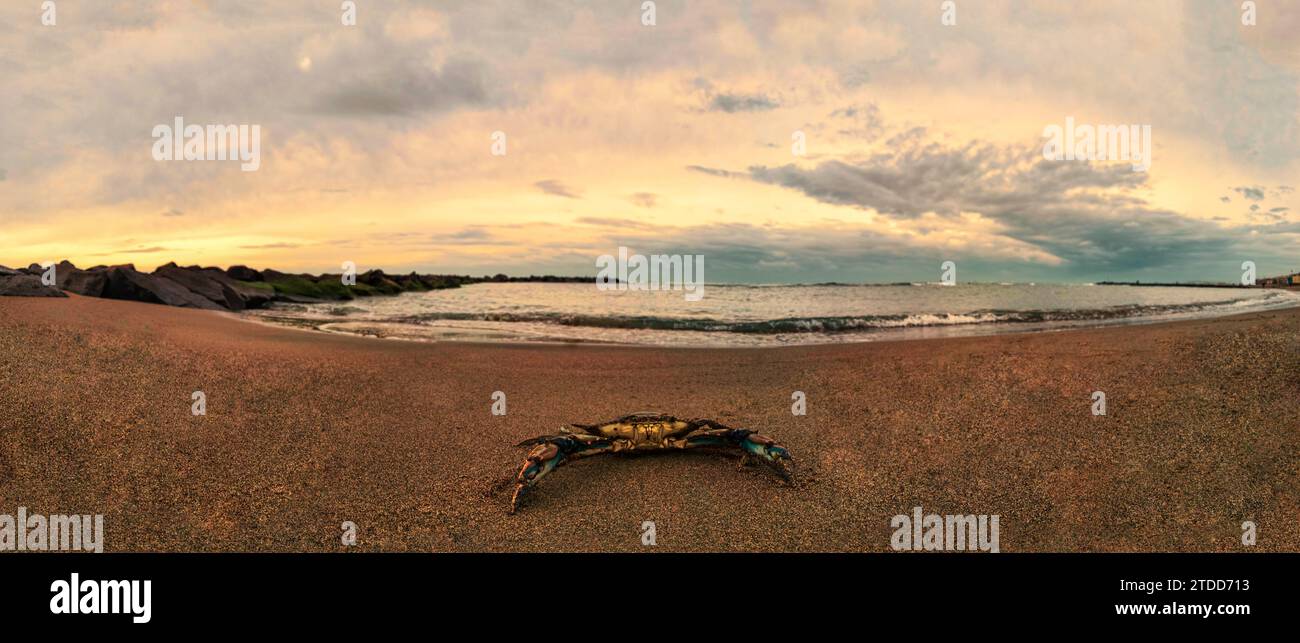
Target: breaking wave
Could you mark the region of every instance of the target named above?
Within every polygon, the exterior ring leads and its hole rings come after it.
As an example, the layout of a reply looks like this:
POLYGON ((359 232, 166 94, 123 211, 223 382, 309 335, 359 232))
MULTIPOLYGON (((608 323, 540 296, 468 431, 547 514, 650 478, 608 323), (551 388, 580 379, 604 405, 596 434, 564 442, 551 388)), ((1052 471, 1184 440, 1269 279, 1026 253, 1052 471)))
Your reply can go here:
POLYGON ((839 333, 880 329, 964 325, 1069 322, 1103 322, 1109 320, 1191 314, 1226 314, 1256 309, 1263 310, 1296 305, 1300 298, 1278 290, 1257 298, 1178 304, 1119 305, 1105 308, 1038 310, 980 310, 962 313, 929 313, 804 317, 794 317, 763 320, 726 320, 692 317, 595 315, 566 313, 466 313, 444 312, 410 315, 388 320, 400 323, 421 324, 441 321, 527 322, 579 327, 643 330, 722 332, 749 334, 839 333))

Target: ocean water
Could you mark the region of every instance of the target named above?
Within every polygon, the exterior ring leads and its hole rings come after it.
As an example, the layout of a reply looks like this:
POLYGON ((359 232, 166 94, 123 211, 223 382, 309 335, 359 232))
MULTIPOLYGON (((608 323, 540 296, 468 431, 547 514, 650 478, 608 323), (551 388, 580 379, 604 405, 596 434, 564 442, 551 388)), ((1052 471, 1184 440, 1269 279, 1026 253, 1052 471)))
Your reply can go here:
POLYGON ((599 291, 593 284, 485 283, 453 289, 323 304, 278 304, 274 308, 246 313, 263 321, 388 338, 441 341, 580 342, 686 346, 762 346, 865 341, 1048 330, 1085 326, 1137 323, 1216 316, 1300 305, 1300 293, 1267 289, 1022 284, 908 285, 706 285, 701 301, 686 301, 681 291, 599 291))

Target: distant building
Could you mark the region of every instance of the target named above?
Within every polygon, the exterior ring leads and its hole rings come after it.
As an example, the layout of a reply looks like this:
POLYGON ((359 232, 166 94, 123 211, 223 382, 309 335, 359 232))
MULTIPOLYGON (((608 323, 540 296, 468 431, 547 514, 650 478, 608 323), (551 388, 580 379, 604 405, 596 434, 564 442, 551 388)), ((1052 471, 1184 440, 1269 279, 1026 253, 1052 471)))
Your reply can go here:
POLYGON ((1289 275, 1263 278, 1257 280, 1257 285, 1264 287, 1277 287, 1300 286, 1300 273, 1295 273, 1289 275))

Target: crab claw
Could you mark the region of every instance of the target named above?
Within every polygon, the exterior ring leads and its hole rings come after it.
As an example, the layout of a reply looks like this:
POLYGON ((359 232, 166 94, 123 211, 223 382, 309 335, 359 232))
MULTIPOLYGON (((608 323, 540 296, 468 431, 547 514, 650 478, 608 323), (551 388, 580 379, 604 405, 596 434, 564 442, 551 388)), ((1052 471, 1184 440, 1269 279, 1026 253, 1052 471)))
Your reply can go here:
POLYGON ((514 513, 525 490, 535 484, 541 478, 553 470, 560 464, 564 457, 560 449, 556 444, 546 442, 536 445, 529 453, 516 478, 516 486, 512 496, 510 513, 514 513))
POLYGON ((787 481, 791 480, 793 473, 793 460, 787 449, 768 437, 757 433, 748 433, 741 441, 741 446, 746 453, 756 456, 773 469, 787 481))

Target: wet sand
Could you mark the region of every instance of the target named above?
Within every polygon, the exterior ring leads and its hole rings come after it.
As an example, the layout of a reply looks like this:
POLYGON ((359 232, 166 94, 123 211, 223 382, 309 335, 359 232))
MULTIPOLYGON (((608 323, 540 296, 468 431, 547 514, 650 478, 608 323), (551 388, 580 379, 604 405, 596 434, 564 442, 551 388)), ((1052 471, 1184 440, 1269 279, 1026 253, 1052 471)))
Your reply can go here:
POLYGON ((371 339, 260 325, 217 313, 73 296, 66 299, 0 298, 0 513, 103 513, 106 551, 343 551, 341 522, 357 524, 357 551, 642 551, 640 524, 656 521, 657 551, 889 551, 891 517, 918 506, 943 514, 999 514, 1001 551, 1241 551, 1241 522, 1253 519, 1259 527, 1258 551, 1300 551, 1300 309, 1207 320, 1062 332, 774 349, 677 349, 589 346, 434 344, 371 339), (799 483, 788 487, 759 465, 738 469, 736 455, 696 452, 634 457, 600 456, 560 468, 542 481, 516 515, 507 515, 508 491, 497 484, 516 470, 525 452, 513 444, 571 422, 594 422, 645 409, 714 419, 763 432, 789 447, 801 468, 799 483), (807 416, 791 415, 791 392, 807 393, 807 416), (207 416, 191 415, 192 391, 207 395, 207 416), (491 415, 492 393, 506 392, 508 415, 491 415), (1092 391, 1107 394, 1107 416, 1092 415, 1092 391))

